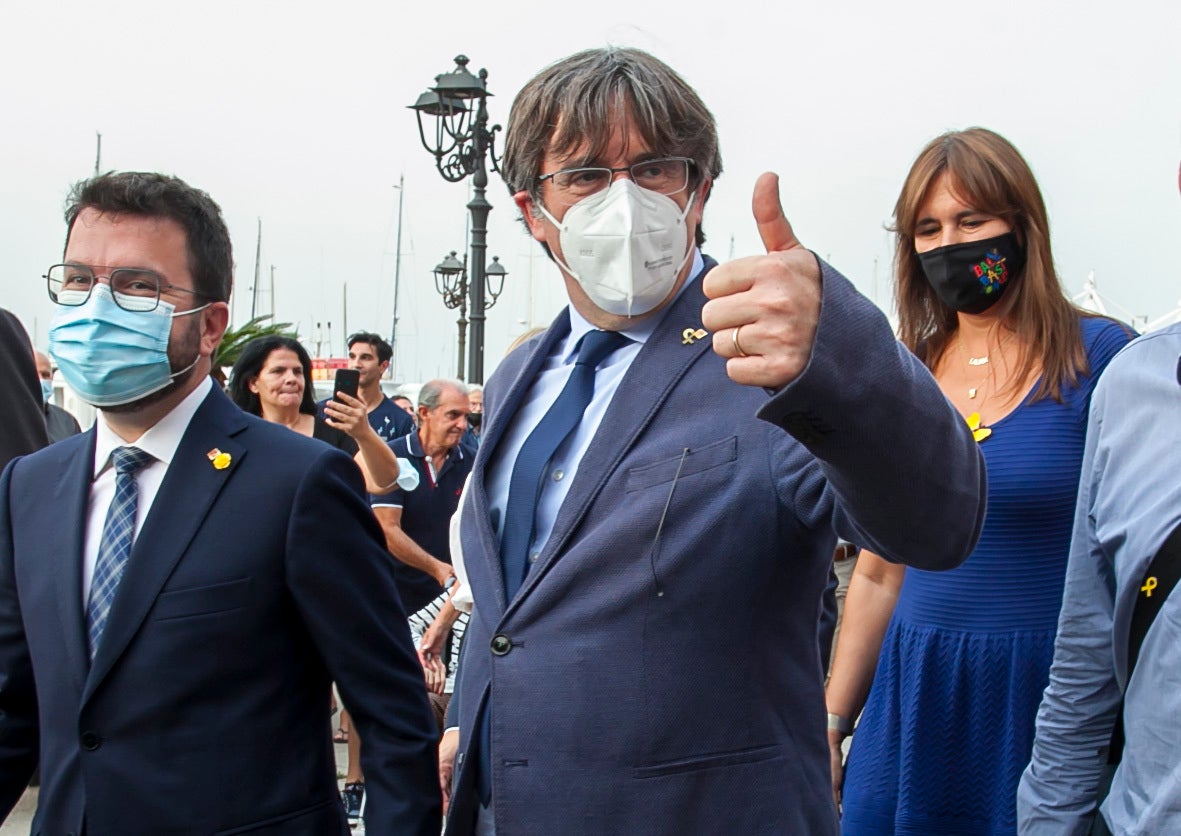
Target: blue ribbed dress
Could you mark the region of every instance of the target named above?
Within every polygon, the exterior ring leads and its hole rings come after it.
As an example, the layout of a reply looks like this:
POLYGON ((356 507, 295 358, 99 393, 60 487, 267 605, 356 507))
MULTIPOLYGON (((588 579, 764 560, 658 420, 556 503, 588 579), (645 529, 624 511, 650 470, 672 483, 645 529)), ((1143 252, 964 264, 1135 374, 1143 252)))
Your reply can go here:
POLYGON ((865 834, 1014 834, 1016 786, 1031 754, 1036 711, 1047 682, 1061 600, 1085 436, 1088 405, 1095 378, 1130 337, 1121 326, 1107 319, 1083 318, 1080 326, 1092 374, 1064 392, 1064 400, 1026 401, 993 426, 994 433, 980 443, 988 471, 988 509, 979 545, 963 565, 946 573, 908 569, 884 642, 872 689, 851 745, 844 786, 842 829, 846 836, 865 834))

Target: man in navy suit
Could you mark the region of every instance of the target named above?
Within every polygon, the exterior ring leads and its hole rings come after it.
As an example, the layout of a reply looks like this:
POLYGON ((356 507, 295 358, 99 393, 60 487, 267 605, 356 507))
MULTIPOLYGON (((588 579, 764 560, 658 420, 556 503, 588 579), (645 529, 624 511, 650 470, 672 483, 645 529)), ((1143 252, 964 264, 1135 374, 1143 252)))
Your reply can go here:
POLYGON ((432 718, 379 527, 365 503, 360 473, 348 457, 323 444, 239 411, 209 380, 211 358, 227 326, 232 264, 230 239, 219 209, 207 195, 170 176, 123 172, 79 183, 67 210, 68 234, 63 262, 46 272, 50 293, 58 308, 50 328, 50 349, 69 385, 102 411, 94 429, 11 463, 0 477, 0 814, 10 810, 39 762, 42 782, 33 832, 98 836, 239 833, 309 836, 348 832, 337 790, 329 723, 330 681, 336 681, 367 741, 370 833, 437 834, 439 821, 432 718))
POLYGON ((755 187, 754 212, 767 254, 719 266, 701 253, 703 208, 721 166, 714 120, 695 92, 668 66, 638 50, 607 48, 580 53, 543 70, 518 94, 509 119, 502 170, 527 227, 560 267, 570 301, 545 334, 527 342, 502 363, 486 386, 487 423, 463 511, 461 539, 475 608, 466 636, 452 713, 460 729, 443 740, 441 776, 454 776, 448 825, 451 834, 835 834, 839 828, 831 795, 817 623, 837 535, 923 569, 952 568, 968 556, 984 514, 984 467, 970 433, 921 364, 895 341, 885 317, 841 276, 798 243, 779 205, 775 176, 764 175, 755 187))

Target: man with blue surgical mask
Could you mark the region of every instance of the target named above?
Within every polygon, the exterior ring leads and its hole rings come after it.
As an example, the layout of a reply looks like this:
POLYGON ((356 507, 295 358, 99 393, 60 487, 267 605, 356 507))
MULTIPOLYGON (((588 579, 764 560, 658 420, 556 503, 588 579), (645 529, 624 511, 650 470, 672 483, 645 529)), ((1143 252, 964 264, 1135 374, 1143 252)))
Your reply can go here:
POLYGON ((365 501, 359 469, 338 450, 242 412, 210 381, 211 359, 228 324, 233 252, 221 211, 208 195, 173 177, 150 173, 111 173, 77 184, 68 202, 66 252, 43 276, 55 310, 49 332, 51 352, 69 386, 100 411, 94 428, 11 463, 0 477, 0 735, 0 819, 9 812, 39 763, 41 784, 33 831, 98 836, 268 831, 301 836, 348 832, 337 794, 327 712, 333 679, 353 711, 353 721, 374 743, 368 822, 374 833, 438 834, 432 721, 413 647, 399 619, 400 608, 380 530, 365 501), (347 554, 348 561, 323 560, 324 554, 347 554))
POLYGON ((767 254, 720 265, 701 252, 704 207, 722 167, 715 122, 696 92, 668 66, 638 49, 591 49, 553 64, 528 82, 512 106, 500 168, 529 233, 553 257, 570 302, 545 333, 524 343, 500 365, 485 387, 486 421, 461 523, 463 556, 475 602, 440 757, 441 780, 452 792, 447 833, 667 834, 774 833, 836 834, 838 826, 831 794, 817 625, 837 535, 923 568, 953 567, 971 552, 983 517, 983 466, 971 435, 921 364, 898 345, 884 316, 845 279, 801 246, 780 208, 774 175, 756 184, 752 208, 767 254))
POLYGON ((80 424, 72 414, 52 402, 53 395, 52 371, 49 357, 40 351, 35 351, 34 356, 42 393, 45 417, 50 444, 81 432, 80 424))

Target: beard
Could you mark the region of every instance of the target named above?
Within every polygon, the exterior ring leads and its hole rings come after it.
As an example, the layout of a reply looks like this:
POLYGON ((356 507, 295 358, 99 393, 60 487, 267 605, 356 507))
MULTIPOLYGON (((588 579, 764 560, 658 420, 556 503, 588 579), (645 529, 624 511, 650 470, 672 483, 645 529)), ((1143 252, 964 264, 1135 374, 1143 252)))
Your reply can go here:
POLYGON ((198 372, 200 365, 200 345, 201 333, 199 316, 184 317, 189 320, 188 326, 171 333, 167 353, 172 374, 176 375, 168 385, 157 391, 129 403, 101 408, 104 413, 131 413, 165 400, 186 386, 198 372))

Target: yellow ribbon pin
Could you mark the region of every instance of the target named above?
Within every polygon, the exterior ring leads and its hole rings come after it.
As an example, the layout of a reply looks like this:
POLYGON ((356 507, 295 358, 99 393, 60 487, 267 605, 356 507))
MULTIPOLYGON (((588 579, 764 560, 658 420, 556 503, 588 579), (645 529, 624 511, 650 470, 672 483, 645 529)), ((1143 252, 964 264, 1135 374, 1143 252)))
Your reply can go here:
POLYGON ((967 416, 966 420, 976 442, 981 442, 992 434, 992 429, 981 425, 981 416, 977 411, 967 416))
POLYGON ((682 333, 682 344, 687 345, 692 345, 696 340, 701 339, 707 336, 708 332, 701 328, 696 329, 690 328, 686 328, 682 333))
POLYGON ((232 456, 228 453, 222 452, 217 448, 213 448, 206 455, 216 470, 223 470, 229 467, 232 461, 232 456))
POLYGON ((1158 584, 1157 577, 1148 577, 1141 589, 1145 594, 1146 597, 1151 597, 1152 592, 1158 584))

